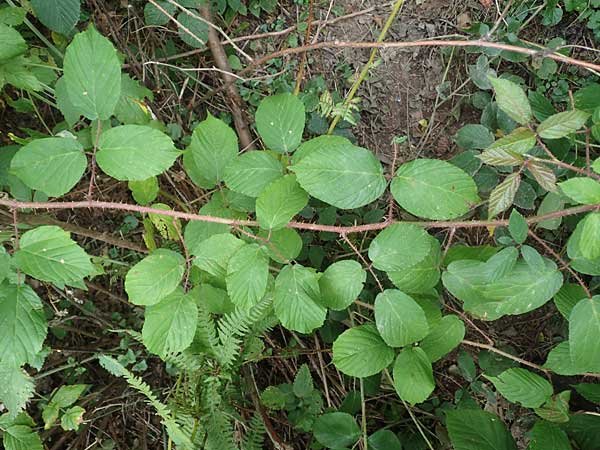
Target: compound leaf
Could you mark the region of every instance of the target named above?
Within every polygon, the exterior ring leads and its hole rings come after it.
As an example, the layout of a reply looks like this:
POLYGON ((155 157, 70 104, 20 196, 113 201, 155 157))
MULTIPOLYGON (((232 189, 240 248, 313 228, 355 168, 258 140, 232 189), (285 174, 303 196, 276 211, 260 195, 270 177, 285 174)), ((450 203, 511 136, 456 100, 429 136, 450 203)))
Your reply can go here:
POLYGON ((232 190, 251 197, 258 197, 265 187, 275 180, 283 176, 283 167, 280 161, 267 152, 263 151, 250 151, 237 156, 228 166, 225 171, 224 180, 228 187, 232 190))
POLYGON ((553 393, 552 385, 545 379, 538 375, 525 369, 519 368, 511 368, 499 374, 497 377, 486 376, 494 385, 499 392, 508 400, 514 403, 519 403, 523 406, 529 408, 537 408, 549 400, 553 393))
POLYGON ((600 296, 595 296, 591 299, 585 298, 579 301, 572 310, 569 319, 569 339, 571 360, 574 366, 588 371, 600 373, 600 360, 597 358, 600 353, 600 296))
POLYGON ((498 416, 488 412, 475 409, 460 409, 446 412, 446 424, 452 444, 455 450, 517 450, 516 444, 512 436, 498 416))
POLYGON ((540 137, 546 139, 560 139, 578 130, 584 126, 590 114, 584 111, 576 110, 572 110, 555 114, 547 118, 538 126, 537 131, 540 137))
POLYGON ((256 111, 256 127, 267 148, 282 153, 286 153, 293 152, 300 144, 305 124, 305 110, 303 102, 297 97, 290 93, 284 93, 264 98, 260 103, 256 111))
POLYGON ((532 119, 532 110, 526 95, 523 89, 515 83, 509 80, 500 78, 489 77, 491 83, 496 93, 496 100, 499 108, 511 118, 520 124, 525 125, 532 119))
POLYGON ((63 35, 68 35, 78 22, 80 15, 80 0, 29 0, 36 16, 42 24, 54 31, 63 35))
POLYGON ((394 271, 407 269, 414 266, 424 260, 430 252, 432 247, 432 239, 424 229, 416 225, 405 223, 397 223, 386 228, 377 235, 370 244, 368 254, 375 268, 385 271, 394 271))

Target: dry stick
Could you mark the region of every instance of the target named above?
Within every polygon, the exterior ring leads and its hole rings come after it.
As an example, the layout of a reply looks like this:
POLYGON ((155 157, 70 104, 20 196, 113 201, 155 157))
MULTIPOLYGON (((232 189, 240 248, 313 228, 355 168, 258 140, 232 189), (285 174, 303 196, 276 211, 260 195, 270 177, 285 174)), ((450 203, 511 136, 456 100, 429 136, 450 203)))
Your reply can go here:
POLYGON ((523 365, 536 369, 543 372, 547 374, 551 371, 541 366, 508 353, 494 347, 494 346, 464 339, 461 342, 461 343, 469 346, 484 349, 500 355, 512 360, 518 362, 523 365))
POLYGON ((92 156, 90 180, 88 188, 87 197, 88 202, 91 202, 93 198, 93 187, 95 182, 96 170, 96 154, 100 136, 102 128, 102 121, 98 120, 97 123, 97 127, 92 156))
MULTIPOLYGON (((46 209, 51 210, 80 209, 89 208, 125 211, 173 217, 184 220, 217 223, 233 226, 259 226, 258 221, 248 220, 240 220, 168 210, 164 210, 137 205, 122 203, 98 201, 46 202, 27 202, 12 200, 0 199, 0 206, 17 209, 46 209)), ((395 223, 409 223, 426 228, 472 228, 508 226, 508 220, 499 219, 486 221, 479 220, 463 221, 390 221, 362 225, 348 226, 335 226, 292 221, 287 224, 288 228, 313 231, 331 232, 343 236, 348 234, 382 230, 395 223)), ((533 216, 526 219, 529 225, 552 219, 569 216, 594 210, 600 208, 600 203, 590 205, 582 205, 542 215, 533 216)))
MULTIPOLYGON (((148 249, 135 243, 122 239, 111 236, 101 232, 82 227, 55 219, 51 217, 33 215, 31 214, 21 214, 19 217, 19 222, 31 225, 55 225, 60 227, 69 232, 96 240, 101 241, 114 246, 131 250, 141 253, 148 253, 148 249)), ((4 212, 0 210, 0 214, 4 214, 4 212)))
MULTIPOLYGON (((221 41, 223 46, 233 43, 242 42, 280 36, 288 34, 292 32, 298 28, 298 25, 294 25, 282 30, 250 35, 242 36, 221 41)), ((374 11, 385 5, 377 5, 359 11, 328 20, 321 20, 313 21, 313 25, 321 27, 333 25, 338 22, 348 20, 374 11)), ((157 59, 160 62, 166 62, 206 52, 206 48, 200 48, 157 59)))
MULTIPOLYGON (((211 8, 206 5, 200 7, 201 16, 197 15, 192 11, 183 6, 179 3, 173 0, 165 0, 177 8, 181 9, 186 15, 204 23, 208 26, 209 30, 209 35, 211 29, 216 32, 222 35, 225 39, 225 43, 232 45, 232 47, 247 59, 251 62, 253 58, 236 45, 234 41, 219 27, 212 22, 211 17, 204 14, 203 8, 211 8)), ((154 4, 154 1, 151 2, 154 4)))
MULTIPOLYGON (((344 101, 343 107, 348 108, 358 89, 370 71, 378 52, 378 48, 373 48, 367 62, 362 69, 358 77, 353 84, 344 101)), ((391 12, 386 21, 378 37, 377 42, 383 42, 390 28, 404 3, 404 0, 396 0, 391 12)), ((340 115, 336 115, 331 123, 327 134, 332 134, 341 117, 340 115)))
MULTIPOLYGON (((304 75, 307 59, 307 52, 303 52, 301 61, 299 69, 297 74, 295 87, 294 91, 294 95, 298 97, 304 75)), ((307 26, 305 34, 305 43, 309 42, 311 31, 313 16, 313 0, 309 0, 309 6, 308 15, 307 26)))
POLYGON ((385 291, 382 284, 374 272, 371 265, 368 262, 352 242, 348 238, 345 233, 342 233, 341 236, 343 240, 347 243, 358 257, 363 263, 371 274, 375 280, 381 292, 385 291))
MULTIPOLYGON (((395 48, 438 47, 478 47, 491 48, 510 51, 531 56, 541 56, 552 59, 556 61, 581 67, 594 71, 600 72, 600 65, 565 56, 554 52, 542 46, 540 50, 536 50, 507 44, 492 42, 480 39, 478 40, 445 40, 434 39, 430 40, 423 40, 400 42, 364 42, 342 41, 337 40, 321 42, 293 48, 288 48, 268 54, 255 60, 244 69, 238 73, 238 77, 253 71, 258 67, 273 59, 309 51, 328 48, 366 48, 370 49, 395 48)), ((203 101, 217 94, 222 89, 217 89, 200 99, 203 101)))
MULTIPOLYGON (((253 138, 243 115, 243 101, 235 83, 235 77, 231 75, 231 69, 227 57, 216 30, 211 26, 208 31, 208 45, 216 65, 220 69, 224 71, 223 77, 230 102, 230 106, 235 127, 241 143, 242 147, 247 150, 254 150, 253 138)), ((211 17, 210 6, 204 6, 200 7, 200 11, 207 21, 211 22, 211 17)))
POLYGON ((579 275, 564 261, 560 255, 556 252, 541 238, 535 234, 532 230, 528 230, 528 235, 532 238, 538 243, 560 263, 563 267, 569 271, 569 272, 580 285, 582 287, 588 298, 592 298, 591 293, 579 275))

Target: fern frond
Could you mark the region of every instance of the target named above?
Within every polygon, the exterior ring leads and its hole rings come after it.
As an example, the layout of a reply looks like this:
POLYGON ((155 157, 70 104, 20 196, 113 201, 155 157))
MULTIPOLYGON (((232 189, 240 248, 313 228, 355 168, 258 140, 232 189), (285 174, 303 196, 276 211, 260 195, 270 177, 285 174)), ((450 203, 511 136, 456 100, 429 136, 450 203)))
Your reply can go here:
POLYGON ((161 402, 158 398, 152 391, 149 385, 139 377, 133 374, 114 358, 102 354, 99 358, 100 365, 111 374, 124 378, 131 387, 141 393, 147 400, 150 405, 155 409, 157 414, 161 419, 173 441, 183 448, 194 448, 187 435, 181 429, 175 420, 168 406, 161 402))
POLYGON ((242 343, 245 336, 249 334, 253 325, 262 320, 271 307, 272 301, 272 296, 267 296, 248 311, 237 309, 231 313, 222 317, 218 324, 218 330, 221 343, 219 355, 219 361, 225 369, 230 369, 233 363, 240 353, 242 343))
POLYGON ((244 450, 262 450, 264 447, 264 443, 266 431, 263 420, 258 412, 255 412, 249 424, 248 429, 243 441, 242 448, 244 450))

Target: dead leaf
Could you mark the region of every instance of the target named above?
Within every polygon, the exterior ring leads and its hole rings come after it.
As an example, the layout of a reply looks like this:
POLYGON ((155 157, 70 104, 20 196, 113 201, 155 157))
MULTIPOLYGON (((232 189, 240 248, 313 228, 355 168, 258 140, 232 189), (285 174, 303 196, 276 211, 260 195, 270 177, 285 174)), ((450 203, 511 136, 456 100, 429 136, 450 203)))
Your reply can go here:
POLYGON ((472 23, 472 20, 469 14, 470 13, 464 12, 457 16, 457 27, 460 29, 466 29, 470 27, 472 23))
POLYGON ((493 3, 493 0, 480 0, 481 5, 486 8, 486 9, 491 7, 493 3))

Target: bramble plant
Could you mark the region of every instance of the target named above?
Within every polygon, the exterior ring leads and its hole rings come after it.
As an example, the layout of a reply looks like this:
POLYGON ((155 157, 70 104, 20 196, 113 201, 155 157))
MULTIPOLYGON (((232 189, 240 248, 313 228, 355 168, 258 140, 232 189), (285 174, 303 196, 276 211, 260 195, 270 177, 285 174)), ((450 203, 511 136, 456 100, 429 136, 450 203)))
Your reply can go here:
MULTIPOLYGON (((387 427, 376 429, 364 419, 365 396, 394 391, 395 401, 409 413, 419 448, 454 448, 458 450, 514 450, 518 445, 501 418, 474 402, 476 392, 520 406, 530 416, 530 450, 598 449, 598 433, 588 434, 588 428, 600 426, 597 415, 570 412, 571 387, 553 385, 553 374, 578 378, 573 390, 593 403, 600 403, 600 373, 600 296, 588 277, 600 276, 600 163, 590 142, 600 138, 600 85, 593 83, 573 93, 571 106, 558 113, 550 101, 535 91, 527 92, 516 77, 481 70, 483 123, 464 126, 455 139, 464 152, 450 161, 422 158, 399 162, 398 140, 394 141, 394 162, 385 168, 372 152, 335 133, 306 139, 306 106, 299 97, 287 92, 262 98, 254 116, 261 149, 242 151, 234 128, 210 113, 195 127, 188 146, 181 150, 143 102, 153 94, 121 70, 122 60, 111 42, 92 26, 74 35, 65 52, 58 80, 48 75, 16 27, 22 20, 0 23, 0 80, 30 93, 53 92, 56 106, 65 120, 47 134, 15 139, 15 145, 0 148, 0 205, 10 210, 13 226, 0 247, 0 400, 6 410, 0 419, 5 449, 43 449, 38 429, 78 430, 87 410, 77 402, 94 385, 73 382, 43 396, 41 425, 25 412, 37 386, 32 371, 41 370, 49 350, 45 345, 50 317, 37 285, 50 285, 59 290, 87 289, 86 281, 103 274, 102 256, 90 254, 58 225, 32 226, 19 222, 20 211, 75 209, 126 211, 142 219, 146 254, 129 267, 122 281, 130 303, 144 309, 141 330, 127 329, 128 336, 164 362, 179 381, 168 399, 154 391, 129 360, 107 350, 94 356, 108 373, 123 378, 146 398, 162 421, 171 444, 180 449, 261 449, 268 438, 275 448, 290 448, 273 431, 268 412, 284 411, 292 428, 313 434, 313 449, 330 448, 401 449, 406 443, 387 427), (292 381, 267 387, 255 380, 251 364, 267 356, 262 336, 279 325, 292 336, 321 334, 331 342, 331 362, 345 380, 357 380, 357 387, 337 409, 314 382, 309 365, 302 365, 292 381), (566 331, 538 365, 512 349, 464 338, 473 319, 495 321, 534 312, 553 301, 566 331), (158 202, 160 177, 179 160, 190 180, 209 194, 196 213, 158 202), (457 366, 470 387, 459 390, 454 403, 441 401, 434 391, 447 381, 435 375, 436 364, 460 347, 457 366), (108 178, 126 183, 135 204, 95 200, 95 184, 108 178), (483 229, 497 245, 469 246, 452 242, 456 229, 483 229), (251 392, 255 413, 243 417, 236 409, 251 392), (441 423, 447 431, 446 443, 422 424, 441 423), (570 235, 564 249, 546 242, 546 235, 570 235), (85 198, 74 201, 73 188, 84 184, 85 198), (450 230, 445 244, 436 230, 450 230), (416 419, 418 403, 428 417, 416 419), (479 352, 476 363, 465 347, 479 352), (346 253, 337 257, 336 244, 346 253), (362 410, 362 424, 354 418, 362 410)), ((344 110, 329 97, 322 99, 326 116, 349 119, 357 101, 344 110)), ((145 11, 147 20, 164 20, 150 2, 145 11)), ((72 24, 58 23, 65 36, 73 31, 78 16, 72 24)), ((271 1, 251 2, 257 10, 271 8, 271 1)), ((50 53, 41 55, 49 67, 55 61, 50 53)), ((171 11, 171 2, 158 2, 171 11)), ((53 21, 40 20, 54 30, 53 21)))

